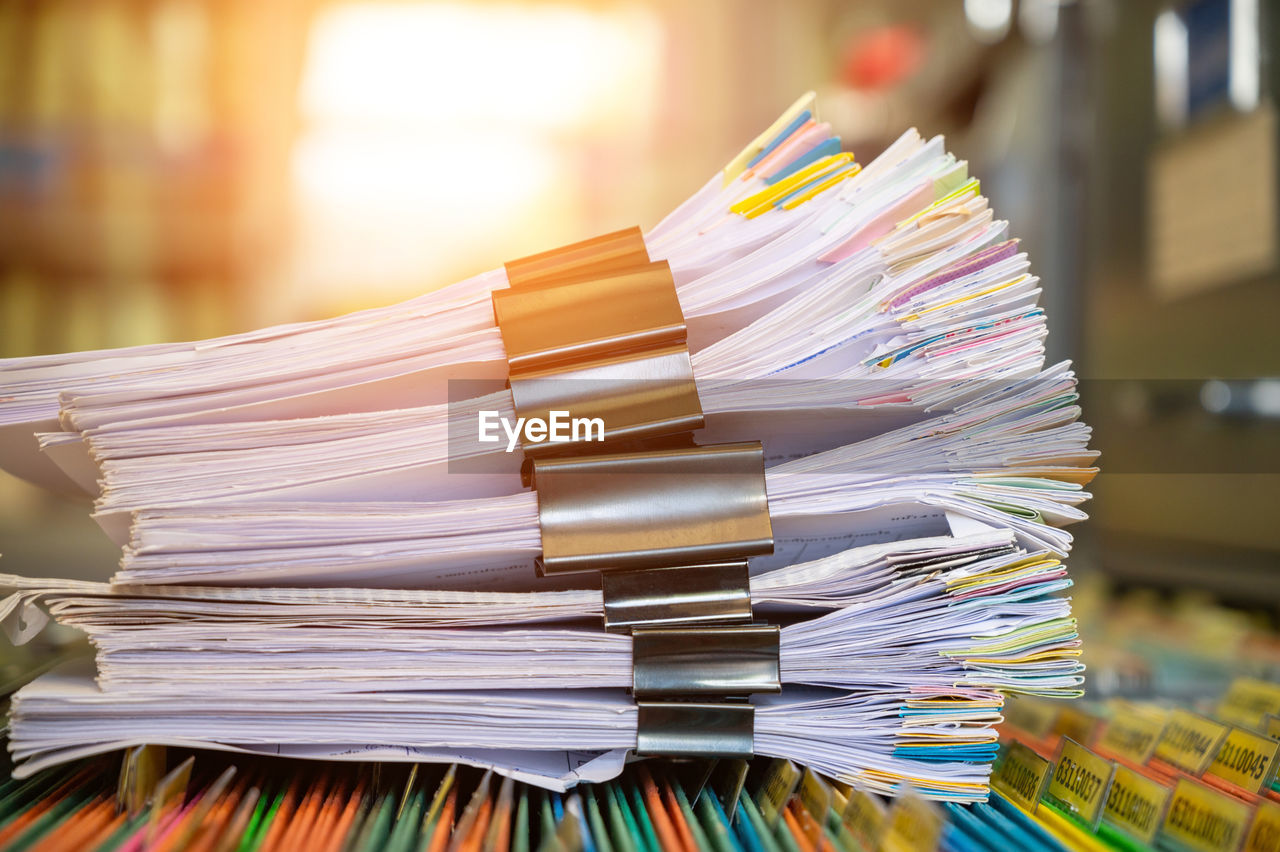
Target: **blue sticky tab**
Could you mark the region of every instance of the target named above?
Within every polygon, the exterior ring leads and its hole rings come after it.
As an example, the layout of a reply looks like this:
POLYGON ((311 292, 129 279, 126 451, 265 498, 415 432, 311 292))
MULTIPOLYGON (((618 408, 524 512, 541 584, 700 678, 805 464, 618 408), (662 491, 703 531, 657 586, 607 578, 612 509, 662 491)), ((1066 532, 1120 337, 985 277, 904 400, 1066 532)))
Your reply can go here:
POLYGON ((765 179, 765 185, 771 185, 785 178, 822 158, 840 153, 841 149, 841 142, 839 137, 833 137, 821 143, 805 154, 799 157, 770 177, 765 179))
POLYGON ((752 167, 778 147, 805 123, 813 117, 811 111, 805 110, 800 114, 789 124, 755 156, 748 161, 747 168, 752 167))

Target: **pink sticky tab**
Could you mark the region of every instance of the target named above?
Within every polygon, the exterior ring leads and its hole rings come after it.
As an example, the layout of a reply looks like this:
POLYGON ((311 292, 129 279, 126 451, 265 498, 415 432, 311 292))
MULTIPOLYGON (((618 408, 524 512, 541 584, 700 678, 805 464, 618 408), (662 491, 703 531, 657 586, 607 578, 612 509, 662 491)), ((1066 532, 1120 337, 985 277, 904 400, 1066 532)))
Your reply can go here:
POLYGON ((844 241, 818 259, 824 263, 837 263, 847 259, 893 229, 899 221, 928 206, 934 199, 934 186, 930 181, 923 183, 911 194, 857 230, 844 241))
POLYGON ((817 124, 811 120, 800 128, 787 140, 748 171, 751 176, 762 176, 768 178, 785 166, 806 153, 830 137, 830 124, 817 124))

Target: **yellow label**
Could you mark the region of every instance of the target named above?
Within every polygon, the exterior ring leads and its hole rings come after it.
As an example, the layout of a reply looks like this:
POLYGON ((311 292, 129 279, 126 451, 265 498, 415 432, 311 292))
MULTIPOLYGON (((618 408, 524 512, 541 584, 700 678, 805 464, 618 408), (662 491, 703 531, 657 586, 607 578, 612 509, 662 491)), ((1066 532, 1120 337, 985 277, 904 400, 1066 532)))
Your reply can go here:
POLYGON ((1196 852, 1235 852, 1244 838, 1251 811, 1248 805, 1231 797, 1209 789, 1190 779, 1182 778, 1177 782, 1161 829, 1165 836, 1196 852))
POLYGON ((1082 710, 1072 706, 1068 706, 1061 709, 1053 725, 1052 732, 1073 740, 1078 744, 1087 746, 1092 744, 1095 730, 1098 724, 1098 719, 1082 710))
POLYGON ((1137 764, 1145 764, 1154 751, 1164 726, 1163 720, 1129 711, 1124 711, 1116 714, 1107 725, 1098 743, 1099 748, 1137 764))
POLYGON ((1071 739, 1063 738, 1046 794, 1063 805, 1091 826, 1096 828, 1114 770, 1114 764, 1098 756, 1071 739))
POLYGON ((888 816, 888 829, 883 848, 891 850, 906 850, 910 852, 935 852, 938 847, 944 826, 944 820, 938 807, 915 795, 908 794, 897 798, 888 816))
POLYGON ((793 762, 783 759, 776 759, 771 762, 757 793, 758 806, 763 820, 771 827, 775 825, 783 809, 793 794, 800 780, 801 773, 793 762))
POLYGON ((799 788, 799 794, 802 805, 807 809, 820 826, 825 826, 828 812, 831 807, 832 792, 830 786, 811 769, 805 768, 799 788))
POLYGON ((1059 714, 1060 707, 1046 700, 1023 696, 1018 696, 1007 701, 1003 710, 1006 723, 1037 739, 1042 739, 1051 732, 1059 714))
POLYGON ((1208 769, 1208 773, 1252 792, 1256 793, 1269 784, 1273 774, 1277 756, 1280 752, 1280 742, 1239 728, 1232 728, 1223 742, 1208 769))
POLYGON ((887 825, 887 812, 883 803, 875 796, 864 791, 855 789, 850 792, 847 804, 842 816, 842 822, 860 846, 867 850, 879 850, 887 825))
POLYGON ((1258 729, 1264 717, 1268 715, 1280 715, 1280 685, 1249 678, 1238 678, 1232 684, 1217 707, 1216 717, 1232 724, 1258 729))
POLYGON ((1217 752, 1229 729, 1225 726, 1184 710, 1175 710, 1171 714, 1155 749, 1155 756, 1194 775, 1201 775, 1217 752))
POLYGON ((1280 852, 1280 805, 1270 801, 1264 800, 1258 805, 1244 848, 1245 852, 1280 852))
POLYGON ((1263 729, 1269 738, 1280 741, 1280 715, 1269 715, 1264 719, 1263 729))
POLYGON ((1020 742, 1012 741, 1004 750, 1003 758, 992 777, 991 786, 1028 811, 1035 811, 1051 769, 1051 763, 1020 742))
POLYGON ((1124 766, 1118 766, 1106 799, 1103 813, 1105 821, 1147 844, 1152 844, 1160 826, 1165 807, 1171 793, 1170 789, 1143 775, 1124 766))

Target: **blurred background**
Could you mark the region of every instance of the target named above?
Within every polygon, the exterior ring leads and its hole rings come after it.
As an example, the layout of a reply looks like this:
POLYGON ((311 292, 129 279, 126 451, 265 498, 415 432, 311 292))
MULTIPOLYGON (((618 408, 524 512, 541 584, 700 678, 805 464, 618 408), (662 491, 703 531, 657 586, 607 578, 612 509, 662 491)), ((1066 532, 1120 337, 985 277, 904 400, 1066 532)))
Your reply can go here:
MULTIPOLYGON (((1118 603, 1150 614, 1129 623, 1195 643, 1201 632, 1154 628, 1152 619, 1210 613, 1209 636, 1275 622, 1280 611, 1280 240, 1276 102, 1280 12, 1269 0, 604 0, 576 2, 305 2, 301 0, 0 0, 0 355, 11 356, 212 336, 400 300, 531 252, 633 223, 649 227, 702 184, 805 89, 819 90, 818 108, 863 163, 910 125, 947 138, 1030 253, 1047 292, 1050 360, 1075 360, 1103 468, 1073 562, 1096 620, 1118 603)), ((66 505, 0 473, 0 535, 8 573, 103 577, 116 553, 77 506, 66 505)))

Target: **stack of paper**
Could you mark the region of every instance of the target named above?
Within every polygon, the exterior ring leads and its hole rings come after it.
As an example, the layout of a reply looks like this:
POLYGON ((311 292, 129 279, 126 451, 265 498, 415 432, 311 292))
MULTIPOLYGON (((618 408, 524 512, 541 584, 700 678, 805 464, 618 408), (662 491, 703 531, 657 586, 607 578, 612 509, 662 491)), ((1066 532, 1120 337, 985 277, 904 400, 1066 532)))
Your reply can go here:
MULTIPOLYGON (((0 621, 18 639, 39 628, 44 604, 58 620, 87 632, 98 650, 98 673, 46 676, 15 698, 11 745, 26 770, 134 742, 160 741, 279 753, 479 762, 559 786, 589 775, 543 772, 547 755, 589 749, 595 777, 610 777, 637 740, 631 637, 602 632, 594 577, 539 578, 533 564, 542 549, 538 495, 522 486, 515 443, 476 441, 481 412, 514 418, 503 339, 493 324, 491 293, 508 285, 506 272, 491 272, 398 306, 208 342, 5 362, 0 414, 0 464, 53 485, 54 470, 96 498, 94 517, 123 548, 113 585, 2 578, 18 591, 0 607, 0 621)), ((936 798, 983 798, 1003 692, 1076 696, 1083 681, 1063 564, 1093 469, 1069 364, 1045 366, 1038 280, 960 160, 911 130, 863 168, 813 118, 806 95, 727 169, 643 238, 648 258, 672 269, 706 426, 694 435, 701 442, 762 440, 774 554, 750 560, 750 597, 760 613, 780 622, 781 695, 754 699, 756 752, 797 760, 847 782, 890 793, 909 784, 936 798)))
MULTIPOLYGON (((265 590, 218 599, 214 590, 175 589, 172 597, 100 584, 51 583, 37 589, 60 622, 85 631, 98 651, 99 684, 112 691, 196 693, 274 691, 282 686, 327 691, 630 687, 632 666, 631 637, 583 627, 459 627, 494 622, 495 594, 455 592, 440 627, 430 611, 392 593, 265 590)), ((1052 694, 1073 694, 1081 683, 1075 627, 1067 600, 1052 595, 1071 585, 1060 562, 1047 553, 1029 553, 1000 543, 999 535, 973 538, 960 549, 945 540, 914 543, 909 551, 868 548, 764 574, 752 585, 759 612, 782 615, 799 607, 831 609, 826 614, 782 627, 780 657, 782 682, 856 689, 889 681, 936 688, 958 685, 1052 694)), ((583 617, 599 607, 598 591, 504 595, 505 623, 583 617), (565 599, 560 607, 540 603, 548 594, 565 599)), ((5 608, 16 615, 16 600, 5 608)))

